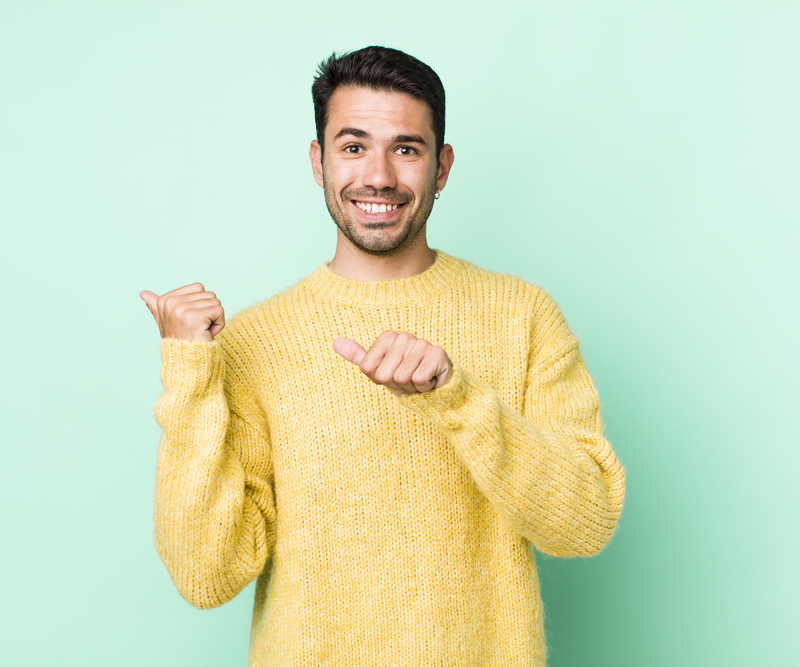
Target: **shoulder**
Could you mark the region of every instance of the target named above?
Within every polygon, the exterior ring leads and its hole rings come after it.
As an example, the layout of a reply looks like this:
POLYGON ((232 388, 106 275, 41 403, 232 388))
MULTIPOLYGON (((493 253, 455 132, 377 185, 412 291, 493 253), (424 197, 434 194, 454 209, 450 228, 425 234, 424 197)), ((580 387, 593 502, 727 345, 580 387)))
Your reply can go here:
POLYGON ((459 266, 457 286, 463 298, 476 301, 481 308, 490 309, 499 316, 512 319, 520 329, 524 328, 530 334, 533 351, 538 354, 545 348, 551 347, 561 351, 577 346, 577 339, 571 331, 557 302, 544 288, 522 277, 509 273, 490 271, 468 261, 454 258, 459 266))
POLYGON ((229 355, 238 356, 252 356, 251 353, 262 352, 273 346, 273 339, 286 329, 299 311, 307 307, 308 293, 301 288, 305 278, 294 285, 262 301, 256 303, 240 311, 228 320, 223 330, 216 338, 229 355))
POLYGON ((457 266, 457 288, 465 295, 473 294, 491 297, 499 308, 504 304, 512 308, 536 311, 553 306, 555 303, 548 293, 540 286, 522 277, 510 273, 491 271, 469 261, 457 258, 451 258, 457 266))

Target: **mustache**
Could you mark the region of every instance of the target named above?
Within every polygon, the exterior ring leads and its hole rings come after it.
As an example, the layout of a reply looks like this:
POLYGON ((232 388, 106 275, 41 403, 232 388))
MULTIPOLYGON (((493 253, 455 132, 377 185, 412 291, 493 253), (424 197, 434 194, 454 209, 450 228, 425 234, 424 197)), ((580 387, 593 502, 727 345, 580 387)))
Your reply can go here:
POLYGON ((395 188, 386 188, 379 190, 375 188, 348 188, 342 191, 342 199, 355 200, 378 199, 391 203, 403 204, 411 201, 411 197, 407 194, 400 193, 395 188))

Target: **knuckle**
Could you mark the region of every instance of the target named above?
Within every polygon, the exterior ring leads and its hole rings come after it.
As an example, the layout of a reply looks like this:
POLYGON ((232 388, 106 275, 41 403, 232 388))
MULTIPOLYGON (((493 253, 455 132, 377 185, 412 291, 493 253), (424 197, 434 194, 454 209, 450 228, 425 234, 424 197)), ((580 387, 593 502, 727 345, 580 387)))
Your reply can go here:
POLYGON ((430 380, 430 374, 421 367, 418 367, 412 375, 411 380, 416 384, 422 384, 430 380))
POLYGON ((374 372, 373 377, 374 381, 380 384, 386 384, 392 380, 392 375, 386 371, 379 368, 374 372))

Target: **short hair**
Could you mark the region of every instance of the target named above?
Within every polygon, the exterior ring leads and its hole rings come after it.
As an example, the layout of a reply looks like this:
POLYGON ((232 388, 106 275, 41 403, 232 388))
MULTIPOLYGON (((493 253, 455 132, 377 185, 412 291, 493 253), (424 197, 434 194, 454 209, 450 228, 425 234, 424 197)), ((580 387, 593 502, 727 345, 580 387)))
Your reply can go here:
POLYGON ((320 63, 312 87, 317 139, 322 147, 327 120, 329 100, 338 86, 352 86, 367 87, 377 91, 388 91, 405 93, 426 103, 430 109, 433 129, 436 140, 436 155, 437 161, 444 142, 445 122, 445 92, 441 80, 432 68, 419 60, 399 50, 377 46, 371 46, 339 56, 335 53, 320 63))

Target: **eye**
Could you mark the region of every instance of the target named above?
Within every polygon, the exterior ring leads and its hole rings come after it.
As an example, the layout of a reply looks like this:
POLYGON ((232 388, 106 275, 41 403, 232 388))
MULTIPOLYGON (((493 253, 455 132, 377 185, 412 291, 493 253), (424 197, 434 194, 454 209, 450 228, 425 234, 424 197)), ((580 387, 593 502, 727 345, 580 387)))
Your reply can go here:
POLYGON ((348 154, 354 154, 352 155, 358 154, 362 151, 362 147, 358 145, 352 145, 352 144, 344 147, 344 152, 348 154))
POLYGON ((413 147, 407 146, 403 146, 398 148, 395 152, 402 156, 406 156, 408 157, 416 155, 417 151, 413 147))

